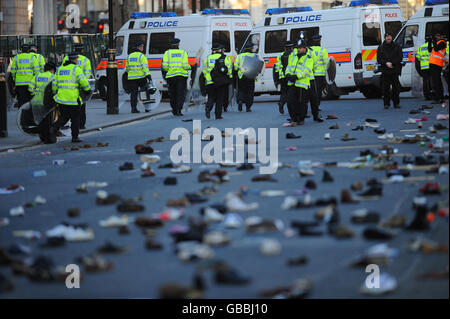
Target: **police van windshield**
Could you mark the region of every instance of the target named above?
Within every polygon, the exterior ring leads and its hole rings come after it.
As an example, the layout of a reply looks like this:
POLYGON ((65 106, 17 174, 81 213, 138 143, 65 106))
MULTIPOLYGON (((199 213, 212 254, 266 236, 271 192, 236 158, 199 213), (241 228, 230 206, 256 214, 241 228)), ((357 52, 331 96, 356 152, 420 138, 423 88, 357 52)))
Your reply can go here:
POLYGON ((366 46, 377 46, 381 44, 381 36, 380 23, 378 22, 365 22, 367 23, 363 23, 363 45, 366 46))
POLYGON ((245 40, 251 31, 235 31, 234 33, 235 49, 239 52, 240 52, 245 40))
POLYGON ((411 48, 420 43, 417 43, 418 39, 418 37, 419 25, 409 25, 404 28, 399 34, 395 41, 398 44, 403 48, 411 48))
POLYGON ((124 41, 124 36, 119 36, 115 38, 116 55, 119 56, 122 54, 124 41))
POLYGON ((265 34, 265 45, 264 52, 267 53, 275 53, 282 52, 284 51, 285 43, 287 40, 287 30, 276 30, 272 31, 267 31, 265 34))
POLYGON ((385 22, 385 33, 389 32, 394 38, 400 30, 402 26, 402 22, 400 21, 388 21, 390 22, 385 22))

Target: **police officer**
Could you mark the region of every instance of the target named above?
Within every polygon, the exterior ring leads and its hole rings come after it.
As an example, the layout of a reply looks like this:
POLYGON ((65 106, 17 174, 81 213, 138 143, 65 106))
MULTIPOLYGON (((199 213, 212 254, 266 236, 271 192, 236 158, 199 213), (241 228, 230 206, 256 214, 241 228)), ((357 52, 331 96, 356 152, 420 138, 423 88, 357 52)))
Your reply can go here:
POLYGON ((60 67, 58 69, 52 82, 53 93, 56 93, 53 100, 59 105, 60 114, 58 121, 53 124, 50 130, 50 135, 54 135, 59 128, 64 126, 70 118, 71 121, 72 143, 82 142, 78 137, 79 133, 81 100, 80 93, 80 89, 89 94, 91 91, 89 83, 85 77, 82 70, 77 66, 78 60, 78 52, 73 52, 68 56, 68 60, 60 67))
POLYGON ((56 66, 53 62, 49 62, 45 64, 43 72, 36 74, 32 81, 30 83, 28 87, 29 92, 33 96, 38 92, 45 86, 52 81, 56 70, 56 66))
POLYGON ((291 55, 294 45, 290 40, 285 43, 285 51, 277 57, 277 61, 275 65, 274 71, 277 75, 278 80, 276 85, 280 84, 280 99, 278 103, 279 109, 280 114, 284 114, 284 105, 286 104, 287 100, 289 86, 287 85, 286 74, 286 69, 288 65, 289 60, 289 56, 291 55))
POLYGON ((33 44, 33 45, 30 46, 30 53, 34 54, 37 60, 36 67, 36 71, 39 72, 44 72, 44 67, 46 62, 44 57, 40 54, 38 52, 37 46, 33 44))
MULTIPOLYGON (((230 81, 231 84, 233 80, 233 66, 232 57, 230 56, 226 56, 225 59, 225 64, 228 70, 228 74, 230 81)), ((226 112, 228 107, 230 98, 229 95, 229 84, 225 90, 225 94, 223 100, 223 111, 226 112)), ((221 44, 219 44, 220 48, 220 53, 224 54, 225 56, 225 46, 221 44)))
POLYGON ((322 35, 317 34, 312 37, 312 44, 311 48, 313 52, 317 59, 317 61, 314 67, 314 77, 315 79, 314 84, 314 88, 317 93, 318 101, 320 106, 322 95, 323 90, 326 83, 325 77, 326 73, 326 66, 328 59, 328 53, 327 49, 321 46, 321 41, 322 35))
MULTIPOLYGON (((429 69, 429 60, 430 54, 428 50, 428 42, 426 42, 419 47, 416 56, 417 61, 420 63, 420 67, 423 83, 423 93, 425 100, 431 100, 431 79, 429 69)), ((431 37, 427 37, 427 39, 429 38, 431 37)))
MULTIPOLYGON (((138 41, 136 44, 136 50, 128 56, 126 63, 127 78, 129 83, 131 94, 130 98, 131 110, 132 113, 141 113, 137 108, 137 104, 138 94, 139 88, 145 87, 147 83, 151 81, 151 77, 148 65, 148 61, 145 55, 143 54, 145 45, 144 41, 138 41)), ((150 112, 147 108, 145 112, 150 112)))
POLYGON ((447 44, 442 38, 442 36, 438 31, 435 35, 433 40, 428 42, 428 51, 430 52, 429 65, 433 95, 433 103, 443 103, 443 87, 441 78, 441 74, 444 64, 447 44))
POLYGON ((254 48, 254 44, 251 42, 247 42, 245 45, 242 53, 238 55, 234 63, 234 69, 237 73, 238 81, 238 93, 237 95, 238 109, 241 113, 242 109, 242 104, 246 104, 246 112, 251 112, 251 107, 253 104, 255 85, 256 78, 254 79, 250 79, 246 78, 242 71, 242 67, 244 60, 245 56, 251 57, 255 57, 254 48))
POLYGON ((203 73, 205 77, 208 98, 205 109, 206 116, 209 120, 211 111, 215 104, 215 119, 222 119, 222 108, 224 104, 225 92, 228 91, 228 85, 230 82, 229 71, 225 61, 226 57, 222 50, 221 45, 217 43, 213 43, 212 50, 212 54, 209 55, 204 62, 204 66, 203 73))
POLYGON ((180 39, 174 38, 171 42, 171 48, 164 53, 162 64, 163 76, 168 84, 169 87, 170 103, 172 109, 172 113, 176 116, 183 116, 181 112, 185 98, 187 85, 188 73, 191 68, 189 64, 187 51, 179 49, 180 39))
POLYGON ((289 88, 287 101, 288 109, 291 119, 291 125, 304 125, 304 121, 306 116, 307 108, 308 91, 310 86, 310 75, 313 69, 314 61, 308 53, 307 45, 305 39, 300 39, 297 44, 297 49, 291 54, 286 72, 286 80, 287 78, 289 88))
POLYGON ((399 77, 401 73, 403 56, 402 49, 399 45, 393 42, 393 35, 387 32, 385 35, 385 41, 378 47, 377 56, 377 61, 380 66, 380 69, 382 73, 381 80, 384 102, 384 108, 387 109, 390 107, 390 100, 392 99, 395 108, 400 108, 399 102, 400 86, 399 77), (392 85, 392 91, 390 90, 392 85))
MULTIPOLYGON (((319 122, 323 122, 319 115, 319 103, 320 105, 319 94, 322 92, 318 92, 316 82, 315 84, 314 68, 318 68, 318 66, 322 57, 315 53, 313 49, 308 45, 307 52, 308 58, 313 60, 313 68, 309 69, 310 85, 308 91, 308 101, 309 101, 314 121, 319 122)), ((305 39, 306 43, 308 41, 305 39)))
POLYGON ((17 94, 18 103, 16 105, 17 108, 19 108, 24 104, 31 100, 31 95, 28 89, 28 86, 32 80, 34 76, 38 73, 37 68, 37 64, 36 60, 35 55, 29 52, 30 48, 28 44, 23 44, 21 48, 21 53, 17 54, 14 58, 11 65, 11 74, 14 80, 16 94, 17 94))
MULTIPOLYGON (((93 77, 92 72, 91 62, 90 61, 86 56, 82 55, 83 51, 84 51, 84 47, 82 43, 76 43, 74 46, 75 52, 79 53, 78 54, 78 66, 81 68, 86 79, 89 79, 93 77)), ((85 129, 86 119, 86 104, 84 101, 81 108, 80 129, 85 129)), ((62 60, 64 64, 67 60, 67 56, 62 60)))

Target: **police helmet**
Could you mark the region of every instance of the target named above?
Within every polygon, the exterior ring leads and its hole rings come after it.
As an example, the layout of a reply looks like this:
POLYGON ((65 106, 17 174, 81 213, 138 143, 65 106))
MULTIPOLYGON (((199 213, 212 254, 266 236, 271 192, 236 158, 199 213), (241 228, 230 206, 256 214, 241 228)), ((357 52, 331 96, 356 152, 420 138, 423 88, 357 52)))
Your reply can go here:
POLYGON ((285 43, 285 47, 289 47, 289 48, 294 46, 294 43, 290 41, 286 41, 285 43))
POLYGON ((315 42, 319 42, 321 40, 322 36, 320 34, 317 34, 313 35, 311 39, 315 42))
POLYGON ((307 43, 305 39, 299 39, 297 43, 297 47, 299 48, 301 47, 305 47, 305 48, 307 47, 307 43))
POLYGON ((22 44, 21 49, 22 52, 28 52, 30 50, 30 46, 27 44, 22 44))
POLYGON ((221 44, 220 44, 216 42, 214 42, 212 46, 212 50, 220 50, 221 48, 221 44))
POLYGON ((171 40, 170 44, 173 46, 179 45, 180 41, 180 39, 176 38, 175 38, 171 40))
POLYGON ((72 61, 78 59, 78 52, 72 51, 74 52, 69 53, 68 56, 68 60, 72 61))

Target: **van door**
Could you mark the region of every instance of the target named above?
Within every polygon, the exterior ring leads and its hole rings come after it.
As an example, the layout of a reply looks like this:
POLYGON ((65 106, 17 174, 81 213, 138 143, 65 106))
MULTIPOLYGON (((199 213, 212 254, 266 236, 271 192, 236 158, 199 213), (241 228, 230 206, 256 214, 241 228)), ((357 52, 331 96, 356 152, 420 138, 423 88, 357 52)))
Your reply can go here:
POLYGON ((402 70, 400 81, 401 86, 405 88, 412 88, 412 69, 414 66, 414 53, 420 45, 418 36, 419 32, 419 24, 412 24, 404 27, 400 32, 395 40, 395 42, 401 46, 403 51, 403 61, 405 65, 402 70))

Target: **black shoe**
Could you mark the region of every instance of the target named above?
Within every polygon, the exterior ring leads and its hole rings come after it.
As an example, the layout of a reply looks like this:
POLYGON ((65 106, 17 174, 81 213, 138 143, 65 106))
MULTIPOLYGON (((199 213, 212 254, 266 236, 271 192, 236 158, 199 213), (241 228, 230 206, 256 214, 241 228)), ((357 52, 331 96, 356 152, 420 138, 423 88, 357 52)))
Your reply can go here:
POLYGON ((314 117, 314 121, 319 122, 320 123, 325 121, 321 118, 319 117, 314 117))
POLYGON ((149 110, 145 110, 146 113, 149 113, 151 111, 149 110))
POLYGON ((176 114, 178 113, 174 110, 171 111, 174 116, 178 115, 176 114))
POLYGON ((137 109, 132 109, 131 113, 139 113, 141 112, 137 109))
POLYGON ((239 112, 242 112, 242 104, 238 104, 238 108, 239 112))
POLYGON ((327 170, 324 170, 323 175, 322 182, 333 182, 334 180, 334 179, 331 175, 327 170))
POLYGON ((373 185, 366 191, 360 194, 358 195, 362 197, 369 196, 381 196, 382 194, 382 186, 379 184, 375 185, 373 185))
POLYGON ((206 110, 205 113, 206 118, 210 119, 210 114, 211 110, 206 110))
POLYGON ((400 105, 396 104, 398 105, 394 105, 395 110, 396 109, 400 109, 401 108, 400 105))
POLYGON ((218 116, 217 118, 217 115, 215 119, 217 120, 222 119, 224 118, 222 116, 218 116))
POLYGON ((86 129, 86 127, 84 126, 80 126, 80 129, 86 129))
POLYGON ((298 136, 292 133, 286 133, 286 139, 294 139, 301 138, 301 136, 298 136))
POLYGON ((390 105, 384 105, 384 109, 389 109, 390 105))
POLYGON ((251 112, 251 107, 247 107, 246 110, 246 112, 251 112))
POLYGON ((283 105, 279 105, 279 110, 280 114, 284 114, 284 109, 283 105))
POLYGON ((224 112, 227 112, 227 107, 224 107, 224 112))
POLYGON ((419 231, 428 230, 430 227, 427 217, 428 210, 426 206, 425 205, 421 205, 417 207, 416 208, 416 214, 413 220, 406 228, 408 230, 419 231))
POLYGON ((363 237, 369 240, 387 240, 391 239, 394 235, 391 231, 377 227, 369 227, 365 229, 363 233, 363 237))
POLYGON ((72 138, 72 143, 78 143, 83 141, 77 137, 78 138, 72 138))
POLYGON ((226 269, 219 269, 215 271, 215 282, 219 284, 227 284, 238 285, 247 284, 250 282, 250 278, 242 275, 235 269, 227 267, 227 268, 223 267, 226 269))

